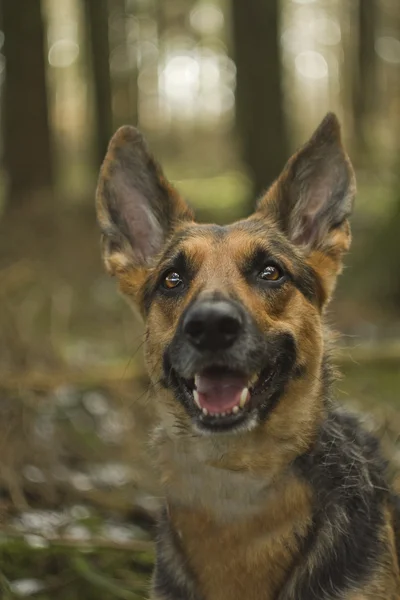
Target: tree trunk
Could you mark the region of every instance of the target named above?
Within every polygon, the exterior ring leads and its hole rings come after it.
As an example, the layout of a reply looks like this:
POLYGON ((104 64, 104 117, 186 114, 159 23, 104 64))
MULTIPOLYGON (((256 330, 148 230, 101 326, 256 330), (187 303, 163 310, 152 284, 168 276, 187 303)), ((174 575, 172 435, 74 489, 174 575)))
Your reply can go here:
POLYGON ((110 74, 109 57, 108 5, 107 0, 85 0, 86 15, 90 48, 90 61, 93 73, 94 93, 94 97, 96 120, 96 133, 95 137, 96 151, 96 159, 98 166, 103 161, 111 135, 113 131, 111 96, 111 83, 110 74))
POLYGON ((365 125, 374 108, 374 97, 376 93, 376 64, 375 41, 375 33, 378 15, 378 8, 376 0, 359 0, 358 7, 358 22, 359 42, 356 46, 357 53, 352 76, 353 84, 353 100, 354 128, 356 144, 356 151, 361 162, 368 152, 368 141, 365 133, 365 125))
MULTIPOLYGON (((115 57, 115 64, 111 64, 112 90, 112 100, 114 123, 114 128, 126 124, 138 125, 138 104, 139 100, 138 79, 138 61, 137 57, 133 60, 129 55, 132 50, 131 43, 128 43, 127 36, 127 23, 131 17, 138 17, 139 8, 135 5, 128 13, 125 0, 109 0, 109 5, 110 15, 113 21, 113 26, 110 31, 110 54, 115 57), (119 63, 125 64, 125 67, 121 69, 119 63)), ((135 39, 136 45, 140 46, 140 39, 135 39)))
POLYGON ((1 6, 4 31, 5 35, 4 50, 6 61, 6 74, 3 111, 4 121, 3 129, 4 139, 4 161, 9 179, 8 196, 9 206, 15 207, 24 204, 30 196, 45 189, 51 190, 53 183, 53 169, 46 83, 46 68, 45 39, 40 0, 2 0, 1 6))
POLYGON ((244 160, 253 178, 253 191, 256 196, 266 189, 279 174, 288 157, 288 147, 282 84, 282 73, 279 36, 279 0, 232 0, 233 41, 237 73, 236 110, 238 131, 241 137, 244 160))

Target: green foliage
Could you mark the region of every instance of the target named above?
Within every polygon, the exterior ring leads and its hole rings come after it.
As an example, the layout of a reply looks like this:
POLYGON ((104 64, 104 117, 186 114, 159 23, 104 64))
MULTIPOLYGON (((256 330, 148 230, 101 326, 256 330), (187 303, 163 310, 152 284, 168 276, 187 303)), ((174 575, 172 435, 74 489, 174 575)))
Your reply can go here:
POLYGON ((175 184, 184 197, 188 199, 196 211, 196 215, 199 220, 212 220, 212 222, 223 223, 230 222, 243 216, 244 200, 248 197, 251 187, 249 180, 241 173, 236 171, 228 171, 218 176, 199 179, 187 179, 175 182, 175 184))
POLYGON ((145 551, 141 552, 107 548, 100 548, 81 549, 77 546, 64 546, 53 543, 43 548, 34 548, 23 540, 24 539, 4 539, 0 544, 0 562, 2 570, 0 581, 1 597, 5 600, 14 600, 22 595, 18 591, 22 582, 30 580, 36 583, 36 592, 33 582, 29 596, 42 600, 52 600, 56 593, 59 600, 110 600, 114 599, 135 600, 146 598, 153 564, 153 553, 145 551))

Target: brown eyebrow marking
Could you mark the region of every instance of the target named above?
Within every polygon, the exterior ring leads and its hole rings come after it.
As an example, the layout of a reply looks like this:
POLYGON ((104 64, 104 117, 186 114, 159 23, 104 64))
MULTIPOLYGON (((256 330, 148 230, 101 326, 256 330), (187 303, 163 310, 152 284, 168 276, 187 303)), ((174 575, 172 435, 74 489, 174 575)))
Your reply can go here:
POLYGON ((321 304, 321 284, 315 270, 301 259, 285 240, 281 239, 273 224, 255 221, 251 222, 243 222, 226 226, 193 224, 177 231, 168 244, 157 265, 152 270, 143 287, 142 298, 144 308, 147 314, 156 293, 162 272, 170 268, 174 268, 190 280, 194 278, 204 259, 214 250, 214 246, 220 246, 219 251, 223 253, 226 243, 230 246, 228 250, 234 258, 238 268, 245 274, 257 269, 261 269, 270 260, 281 266, 292 283, 308 301, 314 304, 321 304), (257 237, 254 236, 254 229, 257 233, 257 237))
POLYGON ((268 221, 241 221, 234 225, 230 233, 232 239, 235 243, 235 251, 239 257, 247 256, 249 263, 258 249, 264 250, 266 262, 270 259, 275 261, 288 271, 291 281, 307 300, 313 304, 321 305, 324 296, 321 283, 318 275, 311 265, 305 263, 303 259, 279 233, 273 224, 266 222, 268 221))

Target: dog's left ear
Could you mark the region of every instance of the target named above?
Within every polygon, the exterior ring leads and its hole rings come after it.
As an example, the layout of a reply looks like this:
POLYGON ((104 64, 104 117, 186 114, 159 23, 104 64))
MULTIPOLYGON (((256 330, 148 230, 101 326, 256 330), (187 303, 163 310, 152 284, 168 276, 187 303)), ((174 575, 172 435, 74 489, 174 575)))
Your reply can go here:
POLYGON ((125 126, 117 131, 111 141, 100 173, 96 201, 97 215, 102 234, 103 259, 109 273, 124 278, 127 273, 145 272, 152 265, 175 228, 183 221, 192 219, 192 214, 189 208, 173 187, 168 183, 158 163, 153 158, 141 133, 133 127, 125 126))
POLYGON ((351 213, 356 189, 354 173, 350 162, 342 146, 339 123, 336 116, 330 112, 324 119, 311 138, 288 162, 282 173, 258 204, 257 212, 273 218, 292 243, 302 247, 307 251, 318 251, 337 259, 349 248, 351 239, 348 218, 351 213))

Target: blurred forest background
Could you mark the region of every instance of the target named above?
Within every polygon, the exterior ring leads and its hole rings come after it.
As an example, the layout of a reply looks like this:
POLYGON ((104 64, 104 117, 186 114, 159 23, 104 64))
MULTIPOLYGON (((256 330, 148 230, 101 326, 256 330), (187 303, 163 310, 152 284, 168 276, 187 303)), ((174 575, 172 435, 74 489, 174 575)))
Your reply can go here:
POLYGON ((379 430, 388 453, 399 462, 400 403, 400 7, 397 0, 45 0, 0 0, 0 598, 28 596, 47 600, 56 593, 63 599, 145 598, 152 561, 152 524, 159 494, 146 453, 147 432, 153 420, 146 399, 147 384, 140 350, 143 330, 117 292, 115 283, 103 273, 94 210, 94 194, 98 170, 113 131, 124 123, 140 126, 168 176, 196 209, 200 219, 226 222, 250 213, 257 195, 275 179, 292 151, 306 140, 329 109, 338 113, 342 123, 345 143, 356 169, 359 191, 353 223, 354 240, 331 312, 331 320, 342 333, 338 362, 345 377, 338 385, 338 396, 345 402, 368 411, 367 425, 379 430))

